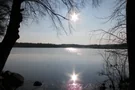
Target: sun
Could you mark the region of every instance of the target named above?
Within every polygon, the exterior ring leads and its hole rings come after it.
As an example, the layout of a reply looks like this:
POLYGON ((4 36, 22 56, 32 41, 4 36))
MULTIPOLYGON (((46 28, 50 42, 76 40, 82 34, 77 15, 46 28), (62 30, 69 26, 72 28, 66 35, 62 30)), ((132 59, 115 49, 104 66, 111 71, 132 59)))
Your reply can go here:
POLYGON ((71 21, 76 22, 78 20, 79 20, 78 14, 76 14, 75 12, 69 16, 71 16, 71 21))

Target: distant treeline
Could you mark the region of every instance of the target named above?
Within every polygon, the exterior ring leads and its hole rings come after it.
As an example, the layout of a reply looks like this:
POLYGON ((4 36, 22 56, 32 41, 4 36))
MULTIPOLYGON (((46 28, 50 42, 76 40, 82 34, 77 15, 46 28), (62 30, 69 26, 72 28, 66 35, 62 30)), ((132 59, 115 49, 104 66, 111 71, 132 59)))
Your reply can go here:
POLYGON ((40 43, 17 43, 13 46, 16 47, 27 47, 31 48, 29 47, 43 48, 63 48, 67 47, 82 48, 92 48, 107 49, 127 49, 127 44, 126 43, 122 44, 108 44, 100 45, 94 44, 90 45, 86 45, 72 44, 56 44, 44 43, 46 44, 40 43))

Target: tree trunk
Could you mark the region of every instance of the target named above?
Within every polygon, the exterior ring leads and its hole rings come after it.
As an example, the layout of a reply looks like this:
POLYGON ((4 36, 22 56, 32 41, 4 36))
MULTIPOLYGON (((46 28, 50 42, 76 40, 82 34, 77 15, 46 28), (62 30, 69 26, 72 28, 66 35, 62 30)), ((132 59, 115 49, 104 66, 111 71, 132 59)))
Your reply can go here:
POLYGON ((133 7, 134 3, 133 0, 127 0, 126 12, 127 20, 127 39, 128 49, 128 53, 129 67, 129 75, 130 81, 129 79, 130 83, 130 88, 129 86, 130 90, 135 90, 134 82, 135 78, 134 69, 135 71, 135 66, 134 59, 135 61, 135 56, 134 52, 135 52, 132 46, 135 46, 134 39, 135 31, 135 27, 133 23, 134 23, 134 19, 135 15, 133 11, 133 7))
POLYGON ((20 26, 20 22, 22 21, 22 14, 20 13, 21 3, 23 1, 19 0, 13 0, 12 8, 10 18, 9 25, 8 25, 6 34, 0 46, 0 72, 1 72, 6 62, 11 50, 14 45, 16 41, 19 37, 19 30, 18 30, 20 26))

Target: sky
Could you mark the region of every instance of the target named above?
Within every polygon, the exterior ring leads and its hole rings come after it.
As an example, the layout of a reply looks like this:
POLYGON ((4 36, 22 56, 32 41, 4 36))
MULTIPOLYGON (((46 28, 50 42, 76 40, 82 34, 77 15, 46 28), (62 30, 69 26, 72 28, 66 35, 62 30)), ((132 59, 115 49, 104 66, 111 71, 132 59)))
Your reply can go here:
MULTIPOLYGON (((73 25, 74 30, 69 31, 67 24, 67 21, 62 21, 64 26, 67 33, 67 34, 63 31, 65 30, 56 30, 54 26, 52 25, 52 21, 47 17, 44 18, 39 16, 39 18, 38 22, 27 21, 27 23, 23 23, 21 24, 20 33, 19 31, 20 38, 16 41, 18 42, 22 42, 39 43, 47 43, 64 44, 91 44, 108 43, 107 41, 99 42, 100 38, 101 38, 101 34, 92 35, 92 30, 103 29, 107 30, 114 24, 110 22, 106 23, 103 23, 108 19, 100 19, 106 17, 110 15, 113 9, 113 2, 112 4, 111 0, 104 0, 104 2, 99 6, 101 7, 94 8, 91 6, 90 5, 85 7, 86 8, 81 9, 79 13, 79 20, 76 22, 72 22, 72 27, 73 25)), ((62 13, 63 12, 66 10, 62 9, 62 13)))

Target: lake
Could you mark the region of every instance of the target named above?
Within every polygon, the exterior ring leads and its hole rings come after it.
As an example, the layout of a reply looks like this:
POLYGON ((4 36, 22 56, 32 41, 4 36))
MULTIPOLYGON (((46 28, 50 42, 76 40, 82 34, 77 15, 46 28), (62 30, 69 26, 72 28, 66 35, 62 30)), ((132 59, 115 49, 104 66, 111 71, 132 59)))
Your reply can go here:
POLYGON ((101 53, 105 50, 101 49, 102 50, 97 49, 73 48, 13 48, 4 68, 4 70, 10 70, 10 71, 18 73, 24 76, 25 80, 26 81, 33 82, 37 80, 45 83, 66 82, 70 79, 70 75, 74 72, 73 71, 77 74, 78 74, 78 78, 84 83, 95 83, 98 81, 102 80, 102 77, 98 76, 97 72, 98 72, 102 69, 103 65, 103 59, 99 53, 99 52, 101 53))

